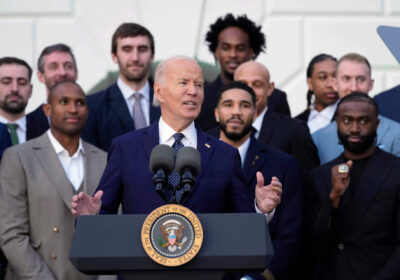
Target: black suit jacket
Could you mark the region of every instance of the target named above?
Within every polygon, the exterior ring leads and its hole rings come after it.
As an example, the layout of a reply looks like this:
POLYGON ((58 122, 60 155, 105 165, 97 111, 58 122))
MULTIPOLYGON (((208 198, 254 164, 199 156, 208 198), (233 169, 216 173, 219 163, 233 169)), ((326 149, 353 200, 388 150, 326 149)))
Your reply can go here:
MULTIPOLYGON (((116 137, 120 136, 133 130, 135 130, 134 123, 127 107, 126 102, 116 82, 112 85, 103 91, 87 96, 87 103, 89 107, 89 116, 84 130, 82 133, 82 138, 88 142, 106 151, 110 148, 112 140, 116 137)), ((150 124, 159 119, 161 113, 160 108, 152 105, 153 99, 153 90, 151 86, 150 93, 150 124)))
MULTIPOLYGON (((223 83, 219 75, 213 82, 205 85, 204 92, 204 100, 202 106, 201 112, 199 116, 196 121, 204 131, 211 129, 217 126, 218 124, 215 119, 214 110, 217 104, 218 96, 220 90, 223 85, 223 83)), ((268 99, 268 107, 272 110, 278 113, 288 115, 290 118, 290 111, 288 103, 286 97, 286 93, 276 88, 268 99)))
POLYGON ((294 118, 305 122, 306 124, 308 121, 308 120, 310 113, 310 109, 307 109, 301 113, 294 118))
POLYGON ((334 212, 328 195, 332 189, 331 178, 331 168, 346 161, 342 154, 334 160, 314 170, 311 174, 307 196, 308 230, 310 234, 315 255, 318 259, 317 269, 318 273, 317 279, 371 279, 375 280, 382 279, 400 279, 400 159, 377 148, 374 154, 369 158, 355 194, 352 198, 349 188, 345 191, 338 209, 334 212))
POLYGON ((47 117, 46 117, 42 108, 42 104, 33 111, 26 115, 27 127, 26 135, 26 139, 29 140, 40 136, 49 129, 49 121, 47 117))

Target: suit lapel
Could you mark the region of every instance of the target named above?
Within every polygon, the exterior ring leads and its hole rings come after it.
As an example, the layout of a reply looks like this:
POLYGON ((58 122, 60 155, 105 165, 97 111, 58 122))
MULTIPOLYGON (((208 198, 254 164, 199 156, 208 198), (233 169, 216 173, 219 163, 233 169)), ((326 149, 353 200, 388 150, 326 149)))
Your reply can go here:
POLYGON ((201 156, 201 170, 197 177, 198 181, 204 173, 206 169, 210 157, 213 151, 214 147, 213 139, 209 136, 203 132, 202 133, 201 129, 197 128, 197 150, 200 152, 201 156))
POLYGON ((130 114, 123 96, 117 84, 118 83, 115 83, 112 88, 110 94, 108 95, 109 101, 110 106, 114 113, 120 120, 125 128, 127 133, 128 132, 135 129, 134 128, 134 124, 130 114))
POLYGON ((276 118, 273 113, 270 109, 268 109, 265 115, 262 123, 261 130, 259 135, 259 139, 261 142, 266 144, 269 143, 271 137, 273 132, 274 126, 274 122, 276 118))
POLYGON ((39 162, 49 178, 53 186, 58 192, 69 209, 71 208, 70 203, 71 205, 72 196, 76 193, 72 185, 67 177, 59 159, 46 133, 38 138, 33 145, 33 151, 39 162))
POLYGON ((86 142, 82 141, 85 153, 84 160, 84 178, 83 187, 82 191, 86 193, 90 194, 91 191, 96 189, 98 187, 95 185, 98 181, 98 173, 93 171, 98 169, 101 165, 98 161, 97 155, 98 151, 91 148, 86 142))
POLYGON ((266 153, 268 149, 259 145, 256 144, 258 144, 256 139, 252 136, 250 140, 250 143, 247 151, 243 168, 243 172, 248 186, 250 182, 255 175, 256 177, 256 173, 264 163, 267 159, 268 158, 261 155, 265 153, 266 153))

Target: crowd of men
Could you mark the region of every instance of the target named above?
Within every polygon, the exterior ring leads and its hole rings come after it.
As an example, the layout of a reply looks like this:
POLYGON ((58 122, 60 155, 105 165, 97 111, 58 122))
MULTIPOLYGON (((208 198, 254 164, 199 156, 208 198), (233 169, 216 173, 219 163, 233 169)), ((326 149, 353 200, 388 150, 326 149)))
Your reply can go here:
MULTIPOLYGON (((197 213, 255 212, 265 215, 275 253, 271 262, 263 272, 228 275, 232 279, 266 279, 287 280, 300 277, 306 279, 400 279, 400 120, 396 104, 400 86, 379 95, 374 99, 367 95, 373 86, 371 67, 366 57, 350 52, 339 59, 327 54, 320 54, 313 58, 307 68, 307 109, 292 119, 285 92, 274 87, 268 67, 255 60, 266 49, 265 38, 259 26, 245 16, 227 14, 212 24, 206 35, 206 42, 221 71, 215 81, 205 82, 201 68, 195 59, 184 56, 175 56, 162 61, 156 68, 153 85, 149 80, 149 72, 155 56, 155 41, 149 30, 136 23, 122 23, 114 33, 111 45, 111 58, 120 67, 117 81, 104 90, 87 96, 77 82, 78 76, 77 62, 70 47, 62 43, 45 47, 39 56, 37 75, 46 88, 47 101, 32 112, 25 115, 25 109, 33 92, 31 80, 33 70, 25 61, 14 57, 0 57, 0 213, 1 279, 100 279, 107 276, 89 276, 77 271, 68 258, 76 216, 102 214, 146 214, 166 203, 154 190, 151 172, 148 167, 151 150, 158 144, 167 144, 176 151, 185 146, 195 147, 201 153, 201 168, 192 192, 180 202, 197 213)), ((175 187, 180 183, 172 171, 170 183, 175 187)))

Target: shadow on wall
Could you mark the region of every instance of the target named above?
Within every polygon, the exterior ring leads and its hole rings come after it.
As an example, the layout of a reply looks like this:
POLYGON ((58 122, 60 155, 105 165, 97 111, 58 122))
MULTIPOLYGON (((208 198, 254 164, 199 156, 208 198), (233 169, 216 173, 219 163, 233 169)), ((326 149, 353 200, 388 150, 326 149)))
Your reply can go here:
MULTIPOLYGON (((106 77, 105 77, 97 83, 89 90, 87 94, 89 95, 102 90, 106 88, 112 84, 117 80, 118 76, 118 71, 112 71, 107 73, 106 77)), ((211 82, 218 76, 219 72, 219 68, 214 65, 205 62, 199 61, 198 62, 202 69, 205 82, 211 82)), ((153 83, 155 70, 160 61, 156 61, 158 62, 154 62, 151 66, 149 79, 151 83, 153 83)))

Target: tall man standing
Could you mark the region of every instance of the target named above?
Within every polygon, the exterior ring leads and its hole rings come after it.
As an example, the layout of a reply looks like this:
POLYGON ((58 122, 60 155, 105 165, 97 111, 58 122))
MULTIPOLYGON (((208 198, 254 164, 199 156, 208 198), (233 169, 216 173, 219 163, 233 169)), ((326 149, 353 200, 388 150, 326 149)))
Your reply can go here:
POLYGON ((144 27, 135 23, 122 23, 113 34, 112 41, 111 55, 114 62, 118 64, 119 70, 119 76, 118 81, 106 89, 92 95, 88 96, 88 105, 90 109, 89 117, 84 131, 82 137, 89 142, 102 149, 108 151, 114 138, 133 130, 145 127, 152 123, 160 117, 160 108, 153 105, 153 90, 148 80, 149 74, 150 66, 154 59, 154 55, 155 49, 153 35, 144 27))

